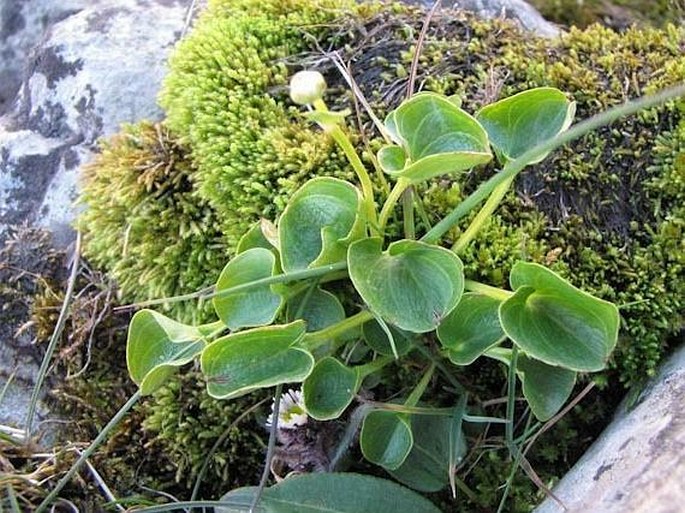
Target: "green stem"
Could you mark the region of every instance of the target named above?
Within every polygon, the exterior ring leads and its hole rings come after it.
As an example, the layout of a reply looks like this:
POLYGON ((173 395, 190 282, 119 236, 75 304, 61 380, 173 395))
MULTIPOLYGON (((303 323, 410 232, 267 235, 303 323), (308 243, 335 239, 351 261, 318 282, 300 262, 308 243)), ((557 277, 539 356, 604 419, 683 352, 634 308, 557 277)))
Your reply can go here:
POLYGON ((500 301, 505 301, 515 294, 513 292, 498 288, 475 281, 471 280, 465 280, 465 288, 467 291, 474 292, 491 297, 500 301))
POLYGON ((383 232, 392 211, 404 192, 412 183, 407 179, 399 178, 382 207, 379 219, 379 228, 381 233, 383 232))
POLYGON ((387 355, 389 356, 382 356, 366 364, 356 367, 359 377, 360 382, 367 376, 381 369, 388 364, 394 361, 394 357, 387 355))
POLYGON ((374 318, 372 313, 366 309, 356 314, 324 329, 315 332, 309 333, 304 336, 303 342, 309 350, 313 350, 321 344, 333 339, 337 338, 348 331, 357 327, 374 318))
POLYGON ((508 373, 508 391, 506 415, 507 419, 507 423, 505 426, 505 435, 507 444, 509 447, 514 446, 514 422, 515 406, 516 384, 516 370, 518 355, 518 347, 513 345, 508 373))
POLYGON ((313 278, 317 278, 332 272, 347 269, 347 262, 344 261, 336 263, 285 274, 281 274, 257 280, 232 287, 220 291, 216 291, 205 295, 205 299, 216 297, 223 297, 266 285, 285 283, 313 278))
POLYGON ((367 414, 375 408, 368 404, 362 404, 356 408, 350 416, 346 429, 339 444, 338 445, 328 467, 328 471, 331 472, 335 471, 340 461, 351 445, 358 433, 359 427, 367 414))
POLYGON ((508 191, 514 179, 514 176, 505 181, 494 189, 487 201, 468 227, 462 234, 452 247, 452 251, 458 254, 462 252, 465 248, 475 237, 480 230, 490 218, 508 191))
POLYGON ((412 408, 416 406, 418 403, 433 376, 436 366, 432 362, 430 366, 405 402, 403 406, 412 408))
MULTIPOLYGON (((146 301, 116 308, 115 310, 134 307, 140 308, 173 302, 195 299, 199 298, 208 299, 216 297, 222 297, 240 292, 244 292, 253 288, 261 286, 283 283, 289 283, 295 281, 323 277, 334 272, 336 276, 340 277, 339 271, 347 270, 347 261, 342 261, 335 263, 285 274, 281 274, 257 280, 239 285, 219 291, 212 291, 212 288, 207 288, 188 294, 177 296, 146 301)), ((322 279, 321 282, 329 280, 322 279)))
POLYGON ((51 503, 57 496, 64 487, 69 482, 79 469, 100 445, 107 437, 109 433, 123 418, 126 414, 138 401, 143 396, 139 390, 129 398, 129 399, 119 410, 99 433, 87 449, 83 451, 78 459, 50 493, 41 503, 34 512, 37 513, 42 513, 51 503))
MULTIPOLYGON (((367 171, 348 137, 338 125, 326 126, 327 131, 343 151, 354 170, 360 182, 368 221, 373 232, 377 225, 372 183, 367 171)), ((323 112, 329 111, 323 100, 319 99, 313 103, 315 110, 323 112)))
POLYGON ((461 394, 465 394, 467 389, 453 376, 448 368, 444 365, 442 361, 429 350, 420 343, 418 343, 413 345, 414 349, 418 350, 422 355, 435 364, 437 369, 442 372, 443 376, 447 379, 457 392, 461 394))
POLYGON ((58 319, 57 323, 53 331, 45 353, 43 357, 34 388, 33 389, 26 418, 25 435, 25 443, 30 445, 32 432, 32 426, 37 406, 44 381, 55 349, 60 339, 68 316, 69 306, 73 293, 80 264, 81 233, 77 231, 77 238, 73 261, 67 288, 58 319))
POLYGON ((414 240, 416 237, 416 233, 414 211, 414 191, 413 187, 409 187, 404 192, 402 196, 403 208, 403 217, 404 235, 405 239, 414 240))
POLYGON ((227 326, 220 320, 214 322, 198 326, 197 328, 205 338, 209 340, 219 332, 223 331, 227 326))
POLYGON ((664 103, 675 98, 685 95, 685 85, 680 85, 663 90, 656 94, 638 99, 610 109, 575 125, 565 132, 532 148, 516 159, 507 163, 503 169, 484 183, 420 239, 426 242, 435 243, 463 217, 484 200, 500 185, 513 178, 530 163, 535 161, 550 152, 601 127, 605 126, 621 118, 664 103))
POLYGON ((249 509, 249 513, 254 513, 258 505, 267 483, 271 468, 271 464, 275 453, 280 409, 280 403, 282 391, 282 384, 278 384, 275 389, 272 416, 272 420, 264 467, 260 481, 249 509))

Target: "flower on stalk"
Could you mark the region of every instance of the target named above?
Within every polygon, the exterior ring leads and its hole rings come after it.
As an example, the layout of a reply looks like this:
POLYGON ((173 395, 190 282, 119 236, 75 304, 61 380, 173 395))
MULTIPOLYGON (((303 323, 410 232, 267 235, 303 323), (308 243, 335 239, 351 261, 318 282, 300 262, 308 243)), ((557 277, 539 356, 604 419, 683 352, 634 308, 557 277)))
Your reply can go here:
MULTIPOLYGON (((304 425, 308 422, 308 417, 304 407, 302 394, 301 391, 289 389, 288 391, 282 394, 280 402, 278 417, 278 429, 295 429, 304 425)), ((272 412, 268 417, 266 421, 266 426, 271 428, 273 421, 273 416, 274 404, 272 404, 272 412)))
POLYGON ((301 71, 292 76, 290 83, 290 96, 294 103, 301 105, 311 105, 316 101, 321 99, 326 88, 326 83, 324 78, 319 72, 313 71, 301 71))

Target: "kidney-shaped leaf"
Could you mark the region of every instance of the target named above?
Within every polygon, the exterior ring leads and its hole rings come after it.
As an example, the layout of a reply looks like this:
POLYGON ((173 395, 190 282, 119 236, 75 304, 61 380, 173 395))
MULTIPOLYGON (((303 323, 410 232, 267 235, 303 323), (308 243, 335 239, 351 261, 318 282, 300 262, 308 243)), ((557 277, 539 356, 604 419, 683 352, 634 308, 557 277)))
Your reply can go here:
POLYGON ((409 332, 422 333, 433 331, 442 320, 459 302, 464 288, 463 266, 461 261, 454 253, 443 248, 412 240, 404 240, 391 243, 386 252, 382 252, 382 242, 380 238, 368 238, 353 243, 348 250, 348 271, 355 288, 371 309, 389 323, 409 332))
POLYGON ((201 367, 207 381, 207 389, 210 396, 221 399, 234 398, 256 389, 270 387, 278 384, 302 381, 308 376, 314 365, 314 359, 308 352, 300 348, 293 347, 305 334, 305 322, 298 321, 286 325, 262 327, 231 334, 218 339, 205 348, 201 356, 201 367))
MULTIPOLYGON (((544 87, 525 91, 486 106, 476 114, 476 118, 487 131, 491 143, 501 161, 514 160, 525 152, 565 131, 570 126, 575 112, 575 102, 569 101, 563 93, 555 88, 544 87)), ((539 162, 545 158, 545 153, 531 163, 539 162)))
MULTIPOLYGON (((266 284, 228 295, 213 297, 213 304, 218 317, 232 330, 247 327, 264 326, 272 323, 284 303, 284 298, 273 291, 270 285, 266 284)), ((272 276, 277 270, 276 258, 271 250, 255 247, 240 253, 227 264, 222 271, 216 284, 216 293, 235 287, 272 276)))
POLYGON ((582 372, 601 371, 606 365, 609 356, 617 342, 619 323, 619 314, 616 306, 578 289, 550 270, 538 264, 519 262, 513 268, 510 277, 510 283, 515 294, 501 304, 499 312, 502 326, 508 337, 530 356, 547 364, 582 372))
POLYGON ((333 178, 323 177, 310 180, 295 193, 280 218, 278 225, 282 267, 286 273, 335 262, 343 260, 348 243, 361 234, 362 224, 357 216, 360 199, 360 194, 356 187, 347 182, 333 178))
POLYGON ((505 336, 500 324, 498 312, 500 301, 485 295, 474 293, 465 293, 457 306, 444 320, 437 329, 437 335, 444 348, 448 350, 448 358, 457 365, 469 365, 487 350, 501 341, 505 336))
POLYGON ((364 419, 360 436, 360 444, 362 453, 366 459, 389 470, 393 470, 399 468, 408 456, 413 446, 413 437, 408 415, 392 411, 376 410, 369 413, 364 419))
MULTIPOLYGON (((411 424, 414 441, 411 451, 401 466, 394 470, 389 471, 392 476, 403 484, 422 492, 435 492, 444 488, 449 483, 450 461, 450 439, 454 420, 453 416, 414 415, 411 424)), ((454 448, 453 458, 459 462, 465 455, 467 449, 463 436, 458 436, 458 447, 454 448)))
POLYGON ((131 378, 140 388, 141 393, 146 395, 153 392, 163 385, 176 368, 189 362, 202 351, 204 344, 201 333, 198 328, 180 323, 154 311, 145 309, 137 312, 130 322, 127 341, 127 366, 131 378))
POLYGON ((386 127, 398 146, 387 146, 381 149, 378 156, 380 164, 384 171, 395 176, 405 178, 414 183, 444 174, 461 171, 489 161, 492 157, 486 132, 477 121, 448 98, 435 93, 421 93, 414 96, 388 115, 385 122, 386 127))
POLYGON ((394 356, 396 351, 398 357, 402 356, 408 353, 412 346, 412 340, 413 334, 399 329, 394 326, 387 326, 393 338, 394 350, 388 335, 381 326, 377 320, 371 320, 362 325, 362 335, 365 341, 373 350, 382 355, 394 356))
POLYGON ((537 419, 543 422, 548 420, 556 414, 567 401, 574 387, 576 379, 576 372, 559 367, 554 367, 521 354, 517 360, 517 373, 522 383, 524 396, 529 404, 533 413, 537 419))
POLYGON ((333 357, 325 357, 317 363, 309 376, 305 379, 302 388, 305 407, 309 415, 315 419, 321 421, 337 419, 352 401, 360 383, 359 373, 354 369, 347 367, 333 357))
POLYGON ((345 312, 343 306, 335 295, 322 289, 317 288, 310 292, 305 291, 297 295, 289 300, 287 310, 289 320, 303 319, 307 324, 307 332, 312 332, 322 330, 332 325, 345 319, 345 312), (306 304, 302 304, 306 299, 306 304))
MULTIPOLYGON (((259 507, 255 512, 272 513, 423 513, 440 513, 439 509, 428 500, 416 493, 391 481, 370 476, 350 473, 314 473, 290 477, 279 483, 264 490, 259 507)), ((221 500, 236 505, 217 508, 218 513, 244 513, 251 503, 257 490, 255 487, 237 489, 223 496, 221 500)))

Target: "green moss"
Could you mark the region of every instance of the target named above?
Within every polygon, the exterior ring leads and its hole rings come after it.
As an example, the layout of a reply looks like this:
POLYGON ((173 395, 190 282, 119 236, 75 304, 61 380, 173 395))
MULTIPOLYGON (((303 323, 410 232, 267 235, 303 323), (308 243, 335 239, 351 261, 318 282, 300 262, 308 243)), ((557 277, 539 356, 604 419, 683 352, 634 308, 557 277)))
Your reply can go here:
POLYGON ((217 400, 207 394, 204 381, 199 372, 184 372, 153 395, 144 407, 145 419, 143 426, 154 441, 154 452, 165 455, 170 463, 169 470, 173 470, 180 496, 189 496, 199 472, 217 440, 224 435, 223 441, 210 458, 207 472, 202 482, 201 497, 218 498, 228 490, 258 482, 261 473, 268 434, 258 421, 264 422, 266 407, 257 410, 239 423, 233 424, 242 413, 269 396, 264 391, 230 401, 217 400))
POLYGON ((214 2, 179 48, 171 62, 171 73, 166 81, 160 99, 168 114, 168 124, 189 143, 198 166, 196 176, 200 192, 218 213, 223 233, 232 248, 252 223, 260 217, 274 218, 283 208, 288 197, 306 180, 316 175, 333 175, 348 179, 352 176, 345 162, 335 150, 332 140, 303 123, 299 110, 287 104, 288 58, 309 49, 319 34, 329 32, 338 18, 356 9, 354 2, 329 1, 312 5, 304 1, 279 2, 214 2))
MULTIPOLYGON (((83 234, 84 255, 97 266, 107 270, 117 282, 123 294, 124 301, 135 301, 179 295, 213 284, 228 256, 224 237, 217 227, 217 214, 197 193, 191 179, 192 165, 183 149, 164 125, 142 123, 125 127, 122 132, 101 145, 101 154, 83 170, 83 191, 81 201, 88 204, 87 210, 80 216, 78 224, 83 234)), ((172 314, 187 321, 203 317, 194 302, 171 303, 172 314)))

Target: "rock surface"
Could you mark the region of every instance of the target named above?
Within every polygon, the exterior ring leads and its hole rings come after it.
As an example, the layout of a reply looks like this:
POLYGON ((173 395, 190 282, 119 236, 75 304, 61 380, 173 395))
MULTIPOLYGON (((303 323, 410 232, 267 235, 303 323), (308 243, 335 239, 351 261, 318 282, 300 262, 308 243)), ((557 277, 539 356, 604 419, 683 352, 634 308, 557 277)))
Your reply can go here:
MULTIPOLYGON (((591 448, 552 491, 567 507, 567 513, 682 513, 685 496, 685 345, 665 363, 659 375, 643 392, 632 409, 626 402, 621 406, 613 421, 591 448)), ((565 511, 554 501, 548 498, 534 513, 555 513, 565 511)))
MULTIPOLYGON (((98 138, 115 133, 121 123, 160 118, 162 113, 156 104, 156 96, 166 69, 166 58, 185 27, 188 2, 184 0, 90 0, 43 1, 3 0, 0 12, 0 55, 9 56, 0 76, 0 83, 8 84, 2 77, 16 78, 19 57, 34 43, 40 41, 25 63, 20 90, 11 110, 0 118, 0 249, 7 240, 10 226, 21 223, 36 224, 50 229, 58 246, 65 247, 74 239, 71 226, 76 210, 74 206, 79 166, 93 156, 98 138)), ((22 426, 40 360, 40 351, 31 345, 31 336, 19 329, 27 322, 30 308, 22 303, 26 297, 2 300, 4 311, 16 307, 0 334, 0 390, 12 378, 0 405, 0 424, 22 426)), ((11 288, 11 283, 4 279, 3 284, 11 288)))
MULTIPOLYGON (((489 19, 503 17, 515 21, 523 28, 543 37, 551 38, 560 35, 561 31, 558 26, 545 20, 535 8, 523 0, 443 0, 440 6, 462 9, 473 13, 482 18, 489 19)), ((434 0, 409 0, 404 2, 429 7, 434 4, 434 0)))
POLYGON ((11 111, 0 120, 0 241, 4 226, 22 221, 36 222, 54 231, 58 243, 73 239, 68 226, 75 216, 71 201, 75 198, 78 167, 92 155, 98 138, 116 132, 121 123, 160 118, 162 114, 155 101, 165 71, 168 54, 184 28, 187 8, 186 2, 181 0, 112 0, 97 2, 51 26, 44 41, 31 52, 19 93, 11 111))

